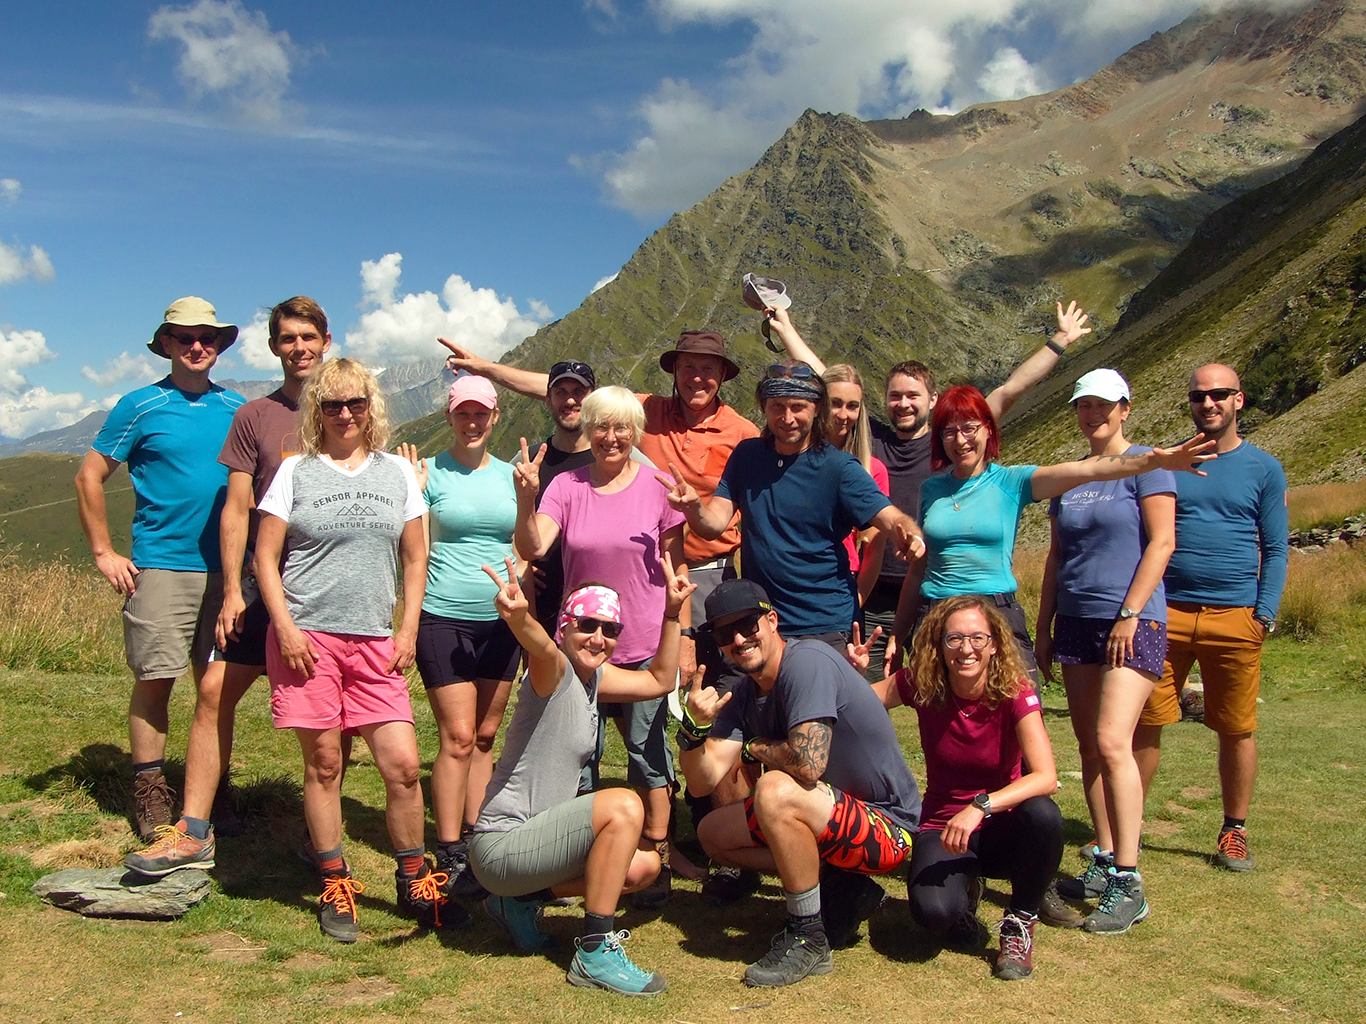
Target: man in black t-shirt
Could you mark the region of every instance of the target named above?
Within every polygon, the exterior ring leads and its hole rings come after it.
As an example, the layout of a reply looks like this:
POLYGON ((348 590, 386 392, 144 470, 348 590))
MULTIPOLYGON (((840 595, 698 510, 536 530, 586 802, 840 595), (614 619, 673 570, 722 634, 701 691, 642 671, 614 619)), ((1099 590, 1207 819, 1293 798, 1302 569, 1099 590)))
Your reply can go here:
POLYGON ((845 945, 886 894, 869 876, 893 872, 910 853, 912 835, 919 825, 920 797, 890 720, 874 692, 841 655, 819 639, 784 640, 778 631, 779 619, 762 587, 747 578, 725 581, 706 599, 707 629, 724 652, 746 675, 723 697, 695 675, 679 737, 682 765, 691 793, 704 796, 741 761, 767 767, 747 800, 714 810, 698 826, 698 837, 711 858, 732 867, 779 874, 787 902, 787 923, 767 954, 746 970, 744 980, 750 986, 778 987, 833 970, 832 946, 845 945))

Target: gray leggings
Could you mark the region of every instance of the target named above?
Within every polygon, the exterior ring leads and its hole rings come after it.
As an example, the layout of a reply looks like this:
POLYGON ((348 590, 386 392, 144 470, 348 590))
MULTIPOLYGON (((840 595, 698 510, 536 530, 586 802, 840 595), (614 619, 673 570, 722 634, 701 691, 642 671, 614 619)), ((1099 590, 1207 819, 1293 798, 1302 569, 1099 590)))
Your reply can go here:
POLYGON ((548 808, 510 831, 471 833, 468 838, 470 864, 478 881, 492 894, 507 897, 521 896, 585 876, 587 858, 595 839, 592 818, 594 794, 588 793, 548 808))

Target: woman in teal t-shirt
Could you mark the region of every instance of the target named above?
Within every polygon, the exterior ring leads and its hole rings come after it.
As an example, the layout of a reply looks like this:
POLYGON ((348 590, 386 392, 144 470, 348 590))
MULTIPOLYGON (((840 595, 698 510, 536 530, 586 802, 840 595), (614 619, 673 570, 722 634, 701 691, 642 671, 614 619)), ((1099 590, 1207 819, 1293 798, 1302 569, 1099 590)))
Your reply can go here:
POLYGON ((469 871, 464 831, 476 820, 493 767, 492 749, 520 662, 521 649, 507 624, 499 618, 493 602, 498 590, 481 566, 498 566, 514 555, 512 536, 518 510, 511 465, 491 456, 486 449, 499 415, 496 392, 487 378, 462 374, 450 387, 447 416, 454 435, 450 448, 436 457, 427 471, 423 495, 429 510, 430 544, 426 592, 419 622, 417 662, 438 729, 439 749, 432 767, 431 791, 437 838, 437 870, 447 874, 447 894, 463 899, 483 898, 484 893, 469 871))
POLYGON ((961 385, 946 390, 935 405, 931 431, 931 461, 936 472, 921 487, 920 519, 927 556, 911 566, 905 581, 889 645, 900 654, 901 644, 933 603, 959 594, 979 594, 991 598, 1007 618, 1021 646, 1031 676, 1037 684, 1037 668, 1024 614, 1015 597, 1017 583, 1012 570, 1013 550, 1020 517, 1029 503, 1057 496, 1085 483, 1127 478, 1156 469, 1182 470, 1204 474, 1194 466, 1213 457, 1213 443, 1198 435, 1179 447, 1134 454, 1103 455, 1049 466, 1003 466, 995 462, 1000 450, 1000 430, 982 393, 976 387, 961 385))

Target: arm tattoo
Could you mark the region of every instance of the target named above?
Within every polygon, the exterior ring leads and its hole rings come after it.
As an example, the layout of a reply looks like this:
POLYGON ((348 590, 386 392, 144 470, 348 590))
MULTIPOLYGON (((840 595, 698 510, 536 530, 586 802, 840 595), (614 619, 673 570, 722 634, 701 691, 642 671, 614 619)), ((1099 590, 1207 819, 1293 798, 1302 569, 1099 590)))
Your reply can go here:
POLYGON ((804 785, 813 785, 823 777, 828 766, 833 719, 820 719, 803 723, 790 730, 786 741, 760 739, 751 742, 750 753, 771 768, 784 771, 804 785))

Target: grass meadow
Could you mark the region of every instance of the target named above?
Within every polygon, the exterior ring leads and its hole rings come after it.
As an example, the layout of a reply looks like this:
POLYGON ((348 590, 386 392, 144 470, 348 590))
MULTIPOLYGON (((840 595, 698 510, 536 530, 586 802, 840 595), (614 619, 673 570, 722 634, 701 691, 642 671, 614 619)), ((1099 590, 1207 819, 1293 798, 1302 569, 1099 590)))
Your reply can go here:
MULTIPOLYGON (((99 921, 47 907, 28 892, 33 880, 59 867, 115 865, 136 844, 124 814, 130 781, 125 718, 128 686, 114 597, 92 572, 59 563, 37 569, 0 558, 0 950, 0 1021, 219 1021, 556 1021, 795 1022, 812 1020, 1149 1022, 1358 1021, 1366 1018, 1366 881, 1361 853, 1366 833, 1356 797, 1366 784, 1366 549, 1335 545, 1322 553, 1293 555, 1280 632, 1266 647, 1259 736, 1260 772, 1249 828, 1257 870, 1240 876, 1213 869, 1208 860, 1221 817, 1213 735, 1192 722, 1167 729, 1162 764, 1148 803, 1142 868, 1153 916, 1125 937, 1100 937, 1039 927, 1033 980, 1008 985, 991 979, 987 955, 941 950, 910 921, 903 877, 887 879, 890 897, 854 948, 836 953, 836 973, 779 991, 747 990, 738 982, 744 964, 760 956, 784 917, 780 893, 771 880, 755 899, 730 910, 707 909, 684 881, 662 914, 622 913, 636 962, 663 972, 671 988, 659 999, 635 1000, 570 987, 563 979, 579 919, 576 909, 551 909, 546 924, 561 946, 549 955, 519 956, 479 913, 467 933, 425 933, 397 915, 378 773, 361 746, 343 793, 348 857, 368 891, 360 898, 362 941, 347 948, 321 936, 314 920, 315 882, 293 853, 302 829, 299 750, 292 736, 271 730, 265 682, 253 687, 239 711, 234 776, 248 832, 219 842, 215 895, 177 922, 99 921)), ((1091 835, 1079 783, 1079 764, 1059 687, 1045 694, 1046 720, 1059 762, 1068 844, 1063 869, 1075 870, 1075 849, 1091 835)), ((171 752, 183 751, 194 687, 183 680, 173 698, 171 752)), ((412 691, 424 759, 435 752, 435 731, 419 683, 412 691)), ((894 712, 908 762, 924 778, 913 714, 894 712)), ((1018 560, 1027 599, 1042 562, 1043 552, 1030 548, 1018 560)), ((1005 903, 1004 883, 992 882, 980 914, 989 925, 1005 903)), ((603 775, 624 779, 625 754, 613 746, 603 775)))

